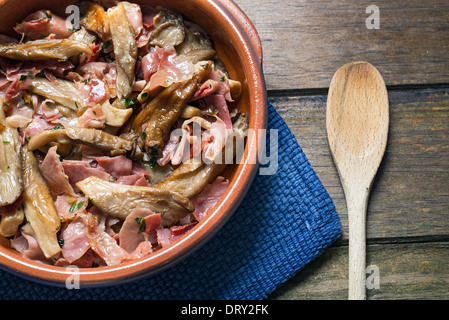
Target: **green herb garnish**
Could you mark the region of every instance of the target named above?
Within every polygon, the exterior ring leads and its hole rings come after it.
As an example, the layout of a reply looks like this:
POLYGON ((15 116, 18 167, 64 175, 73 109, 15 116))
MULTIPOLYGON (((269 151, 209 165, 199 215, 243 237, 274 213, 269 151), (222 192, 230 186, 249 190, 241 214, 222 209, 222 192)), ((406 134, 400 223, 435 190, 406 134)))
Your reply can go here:
POLYGON ((84 204, 84 201, 80 201, 77 206, 78 211, 84 204))
POLYGON ((7 165, 7 169, 10 169, 10 167, 11 166, 7 165))
POLYGON ((107 49, 111 44, 111 42, 109 41, 105 42, 102 44, 102 49, 107 49))
POLYGON ((150 152, 151 158, 149 162, 149 165, 151 169, 154 169, 156 167, 158 158, 159 158, 159 154, 158 149, 159 151, 159 145, 156 144, 150 147, 150 152))
POLYGON ((133 105, 134 104, 134 100, 133 102, 132 100, 128 98, 124 98, 123 100, 122 98, 122 103, 127 106, 133 105))
POLYGON ((149 95, 147 94, 149 93, 145 92, 141 94, 141 98, 144 99, 149 95))
POLYGON ((21 75, 19 79, 21 81, 23 81, 27 79, 27 76, 25 75, 21 75))
POLYGON ((142 137, 144 140, 147 136, 147 133, 145 132, 146 131, 142 132, 142 137))
POLYGON ((225 76, 219 77, 221 76, 218 77, 220 81, 224 82, 225 80, 225 76))
POLYGON ((10 144, 10 141, 5 141, 4 139, 3 143, 6 144, 10 144))
POLYGON ((75 106, 77 110, 79 107, 76 101, 75 100, 75 106))
POLYGON ((71 213, 73 213, 74 212, 76 207, 76 203, 73 203, 70 208, 69 211, 71 213))
POLYGON ((45 13, 47 18, 50 19, 52 19, 52 16, 51 11, 47 10, 45 13))
POLYGON ((138 232, 139 235, 140 233, 145 232, 146 228, 146 226, 145 219, 141 217, 136 217, 138 218, 135 218, 136 223, 139 225, 138 232))
POLYGON ((84 80, 85 85, 86 84, 90 82, 91 78, 91 76, 88 77, 88 78, 84 80))

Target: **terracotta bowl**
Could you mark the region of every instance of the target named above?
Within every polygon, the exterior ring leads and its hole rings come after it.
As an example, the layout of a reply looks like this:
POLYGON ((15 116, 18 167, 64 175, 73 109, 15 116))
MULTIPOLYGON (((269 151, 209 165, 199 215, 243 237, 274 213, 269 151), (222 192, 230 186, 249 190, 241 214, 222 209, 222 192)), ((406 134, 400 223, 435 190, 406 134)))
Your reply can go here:
MULTIPOLYGON (((227 68, 231 78, 239 80, 243 85, 243 94, 236 106, 248 113, 251 129, 266 129, 267 113, 267 102, 265 86, 261 64, 262 56, 261 43, 255 28, 248 18, 234 2, 229 0, 158 0, 136 1, 129 0, 133 2, 151 5, 160 5, 184 15, 186 19, 196 23, 203 27, 212 38, 219 55, 227 68)), ((226 171, 225 176, 230 179, 230 187, 213 211, 180 240, 141 259, 113 266, 94 268, 79 268, 80 286, 96 286, 121 283, 158 272, 186 257, 214 235, 239 205, 250 186, 258 168, 257 164, 250 164, 245 161, 239 164, 233 165, 231 170, 226 171)), ((67 278, 72 274, 66 268, 46 265, 26 259, 9 247, 9 240, 0 241, 0 264, 2 268, 23 277, 42 283, 64 286, 67 278)), ((12 27, 32 12, 41 9, 49 9, 63 17, 67 6, 76 2, 68 0, 21 0, 19 6, 17 0, 0 0, 0 33, 13 34, 12 27)), ((257 158, 258 145, 255 130, 250 130, 244 154, 245 160, 257 158)))

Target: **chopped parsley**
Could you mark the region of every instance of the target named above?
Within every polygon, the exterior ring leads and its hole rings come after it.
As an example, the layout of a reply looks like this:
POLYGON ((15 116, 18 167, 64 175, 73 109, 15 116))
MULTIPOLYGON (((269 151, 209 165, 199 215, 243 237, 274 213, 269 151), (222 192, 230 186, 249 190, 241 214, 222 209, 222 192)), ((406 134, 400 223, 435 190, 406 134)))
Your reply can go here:
POLYGON ((139 235, 140 233, 145 232, 146 228, 146 226, 145 219, 141 217, 136 217, 138 218, 135 218, 136 223, 139 225, 138 232, 139 235))
POLYGON ((27 76, 25 75, 21 75, 19 79, 21 81, 25 81, 27 78, 27 76))
POLYGON ((80 201, 77 206, 77 209, 79 209, 84 205, 84 201, 80 201))
POLYGON ((88 77, 88 78, 84 80, 84 83, 87 84, 90 82, 91 78, 91 76, 88 77))
POLYGON ((52 128, 46 129, 44 130, 53 130, 64 129, 64 126, 60 124, 61 125, 56 126, 52 128))
POLYGON ((124 98, 123 100, 122 98, 122 103, 127 106, 133 105, 134 104, 134 100, 133 102, 132 100, 128 98, 124 98))
POLYGON ((10 141, 5 141, 4 139, 3 143, 6 144, 10 144, 10 141))
POLYGON ((111 45, 111 41, 106 41, 108 42, 104 42, 102 45, 102 49, 106 49, 111 45))
POLYGON ((11 166, 7 165, 7 169, 10 169, 10 167, 11 166))
POLYGON ((159 145, 156 144, 150 147, 150 153, 151 157, 149 163, 150 168, 153 169, 156 167, 158 158, 159 158, 159 154, 158 149, 159 151, 159 145))
POLYGON ((75 204, 77 203, 73 203, 70 208, 69 211, 71 213, 73 213, 75 210, 77 205, 75 204))
POLYGON ((92 110, 92 112, 95 116, 96 115, 96 111, 92 110))
POLYGON ((143 92, 141 95, 141 98, 144 99, 148 96, 148 93, 147 92, 143 92))
POLYGON ((77 110, 79 107, 76 101, 75 100, 75 106, 77 110))
POLYGON ((219 77, 221 76, 218 77, 220 81, 224 82, 225 80, 225 76, 223 76, 219 77))

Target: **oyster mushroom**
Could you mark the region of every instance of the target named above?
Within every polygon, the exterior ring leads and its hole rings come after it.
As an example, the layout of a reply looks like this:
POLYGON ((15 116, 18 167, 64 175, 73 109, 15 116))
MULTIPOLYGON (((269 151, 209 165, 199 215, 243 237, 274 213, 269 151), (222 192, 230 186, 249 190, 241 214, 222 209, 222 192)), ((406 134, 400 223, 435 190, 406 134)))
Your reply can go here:
POLYGON ((176 83, 165 89, 145 106, 135 118, 132 127, 135 132, 139 134, 143 131, 142 126, 146 124, 145 133, 145 141, 152 145, 158 144, 160 152, 172 127, 184 109, 187 103, 196 91, 198 86, 210 69, 211 65, 210 61, 196 65, 196 71, 191 79, 180 83, 176 83))
POLYGON ((3 109, 3 99, 0 99, 0 134, 1 138, 0 145, 0 186, 1 190, 0 195, 0 207, 1 207, 13 204, 19 197, 22 193, 23 188, 23 184, 21 160, 21 145, 19 135, 17 130, 8 126, 3 109))
POLYGON ((52 142, 83 144, 105 151, 109 151, 113 155, 118 155, 133 151, 135 146, 133 142, 105 132, 101 130, 89 128, 70 127, 72 128, 45 130, 31 138, 28 143, 28 150, 33 151, 42 147, 52 142))
POLYGON ((109 21, 109 27, 114 48, 114 52, 117 64, 117 76, 116 85, 117 95, 120 99, 125 98, 131 93, 135 80, 134 74, 138 51, 137 50, 137 44, 134 35, 134 30, 128 20, 123 3, 120 4, 107 10, 107 14, 109 21))
POLYGON ((34 232, 36 240, 45 256, 49 258, 53 257, 59 253, 61 249, 58 243, 57 234, 60 228, 60 223, 59 216, 55 208, 54 203, 49 190, 39 170, 37 161, 32 152, 26 149, 26 146, 22 146, 22 159, 24 182, 24 197, 23 206, 26 219, 34 232))
POLYGON ((34 93, 42 96, 53 101, 71 109, 76 111, 80 107, 81 107, 80 103, 81 99, 79 95, 79 91, 77 86, 74 82, 62 79, 58 79, 58 83, 57 85, 45 78, 39 77, 35 77, 32 81, 30 88, 28 90, 34 93))
POLYGON ((185 37, 185 30, 182 17, 179 16, 170 11, 163 9, 154 17, 153 21, 155 29, 150 33, 149 43, 154 46, 158 46, 164 49, 177 46, 183 42, 185 37))
POLYGON ((178 222, 178 220, 194 210, 194 205, 190 200, 170 190, 139 186, 131 186, 105 181, 96 177, 92 176, 77 183, 77 187, 91 200, 94 205, 104 212, 111 216, 124 220, 134 209, 138 207, 150 210, 161 214, 162 222, 162 226, 171 226, 178 222))
POLYGON ((66 60, 73 56, 83 53, 91 56, 93 52, 90 46, 82 42, 74 40, 64 39, 45 39, 32 41, 21 44, 4 45, 0 43, 0 56, 18 60, 42 60, 53 59, 66 60))
POLYGON ((222 151, 220 157, 222 161, 214 161, 210 163, 206 163, 193 158, 188 161, 181 164, 166 178, 154 186, 157 188, 174 191, 185 197, 190 199, 198 194, 222 172, 223 172, 228 165, 227 159, 235 157, 238 152, 236 147, 246 138, 248 127, 247 113, 241 113, 237 108, 232 114, 233 126, 233 132, 232 139, 228 139, 227 144, 222 151))

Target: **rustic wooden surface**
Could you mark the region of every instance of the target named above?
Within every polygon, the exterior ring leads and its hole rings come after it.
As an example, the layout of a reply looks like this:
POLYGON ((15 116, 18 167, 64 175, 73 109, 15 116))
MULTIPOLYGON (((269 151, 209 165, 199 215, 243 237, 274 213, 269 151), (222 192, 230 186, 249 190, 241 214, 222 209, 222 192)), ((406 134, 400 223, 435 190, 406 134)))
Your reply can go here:
POLYGON ((379 287, 367 290, 367 299, 449 299, 449 2, 445 0, 375 1, 380 11, 380 30, 368 30, 364 24, 368 16, 364 9, 372 3, 364 1, 322 0, 259 0, 256 7, 252 0, 235 0, 255 24, 262 40, 264 55, 264 67, 269 99, 290 127, 335 204, 343 226, 343 237, 322 255, 271 295, 269 299, 347 299, 348 237, 346 203, 328 145, 325 123, 325 115, 328 87, 335 71, 349 61, 364 60, 373 64, 383 75, 389 92, 390 108, 390 128, 387 149, 371 192, 367 220, 367 265, 377 266, 380 276, 379 287))

